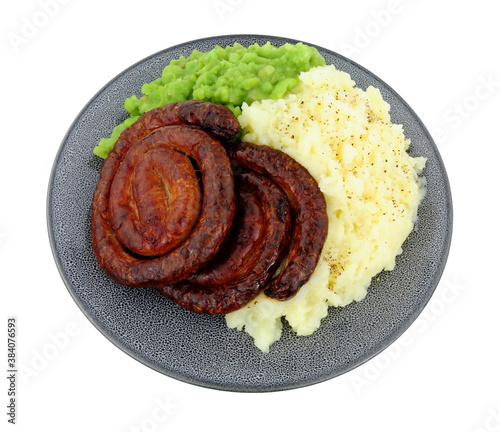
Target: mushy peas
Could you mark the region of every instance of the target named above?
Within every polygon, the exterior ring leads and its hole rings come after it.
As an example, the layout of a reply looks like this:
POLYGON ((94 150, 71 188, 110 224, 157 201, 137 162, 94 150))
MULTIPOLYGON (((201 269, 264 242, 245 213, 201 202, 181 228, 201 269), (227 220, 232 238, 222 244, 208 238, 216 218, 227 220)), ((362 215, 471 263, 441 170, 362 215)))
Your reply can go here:
POLYGON ((261 46, 256 43, 246 48, 238 43, 225 47, 217 46, 208 52, 192 51, 189 56, 171 60, 169 64, 163 69, 161 77, 143 85, 141 90, 144 95, 139 98, 133 95, 124 101, 124 108, 129 114, 128 118, 114 128, 110 137, 101 139, 99 145, 94 148, 94 153, 104 159, 122 132, 132 124, 144 113, 152 109, 176 102, 194 99, 210 101, 228 106, 237 117, 241 112, 240 105, 263 99, 279 99, 298 84, 298 74, 314 67, 324 65, 325 61, 316 48, 299 42, 295 44, 286 43, 276 48, 268 42, 261 46))
POLYGON ((320 66, 300 74, 300 83, 290 94, 279 100, 267 99, 243 105, 239 121, 244 130, 243 140, 276 148, 285 152, 307 168, 318 184, 326 199, 329 218, 328 236, 318 266, 309 280, 292 299, 285 301, 272 300, 262 293, 248 305, 225 316, 228 326, 232 328, 243 329, 253 337, 257 347, 264 352, 281 337, 283 316, 297 334, 303 336, 312 334, 327 314, 329 306, 341 307, 364 298, 373 277, 384 270, 389 271, 394 268, 396 256, 402 252, 402 244, 412 230, 417 217, 417 209, 425 191, 423 178, 419 177, 425 165, 425 159, 421 157, 410 157, 407 152, 410 142, 405 136, 402 126, 391 123, 388 103, 384 101, 378 88, 370 87, 365 91, 358 88, 348 74, 337 70, 334 66, 320 66))

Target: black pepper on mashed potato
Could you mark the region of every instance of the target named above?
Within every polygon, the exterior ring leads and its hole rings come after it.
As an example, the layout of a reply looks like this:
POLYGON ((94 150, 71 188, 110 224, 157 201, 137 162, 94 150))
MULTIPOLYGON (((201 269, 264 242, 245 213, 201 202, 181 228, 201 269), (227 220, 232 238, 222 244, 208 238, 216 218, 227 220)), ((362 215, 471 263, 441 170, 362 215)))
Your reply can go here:
POLYGON ((403 243, 412 230, 417 216, 417 209, 425 191, 424 180, 420 175, 425 165, 425 158, 408 156, 407 150, 411 142, 405 137, 402 125, 391 124, 388 103, 384 101, 378 88, 370 87, 365 91, 356 87, 349 75, 331 65, 317 67, 301 74, 299 84, 292 93, 279 100, 268 99, 243 105, 242 112, 238 119, 244 131, 243 140, 276 148, 287 153, 305 167, 316 180, 326 199, 329 218, 328 236, 318 266, 309 280, 292 299, 285 301, 272 300, 261 293, 256 300, 240 309, 225 316, 229 327, 243 329, 253 337, 257 347, 264 352, 281 336, 283 316, 298 335, 311 335, 319 326, 322 318, 327 315, 329 306, 341 307, 364 298, 372 278, 384 270, 392 270, 403 243))

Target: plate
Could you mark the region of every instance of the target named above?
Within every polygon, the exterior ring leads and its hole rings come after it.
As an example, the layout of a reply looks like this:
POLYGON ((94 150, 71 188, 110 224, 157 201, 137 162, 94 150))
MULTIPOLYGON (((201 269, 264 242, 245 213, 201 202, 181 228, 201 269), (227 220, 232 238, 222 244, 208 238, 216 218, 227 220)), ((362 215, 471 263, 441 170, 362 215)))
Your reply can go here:
POLYGON ((49 183, 47 209, 49 237, 57 266, 70 293, 87 318, 112 342, 132 357, 163 374, 193 384, 220 390, 248 392, 276 391, 301 387, 336 377, 360 365, 385 349, 401 335, 417 317, 432 296, 445 266, 450 245, 452 228, 452 206, 450 189, 444 165, 430 134, 415 113, 395 91, 372 73, 348 59, 327 49, 317 47, 328 63, 348 73, 361 89, 371 85, 379 88, 384 98, 391 106, 392 122, 404 125, 405 134, 411 139, 410 155, 427 157, 427 165, 424 173, 427 181, 427 193, 420 206, 418 225, 405 242, 394 271, 381 273, 371 286, 365 299, 342 308, 330 308, 318 331, 308 337, 298 337, 285 323, 282 339, 273 344, 268 354, 259 351, 247 333, 226 327, 224 316, 210 316, 192 313, 179 307, 153 289, 131 289, 115 283, 99 268, 92 251, 90 232, 91 203, 102 161, 91 152, 101 137, 108 136, 115 125, 128 117, 122 103, 131 94, 141 95, 141 85, 157 78, 169 61, 182 55, 187 56, 194 48, 205 52, 217 45, 226 46, 238 42, 245 46, 269 41, 274 45, 299 42, 291 39, 260 35, 227 35, 196 40, 169 48, 144 59, 124 71, 102 88, 83 109, 69 129, 56 156, 49 183))

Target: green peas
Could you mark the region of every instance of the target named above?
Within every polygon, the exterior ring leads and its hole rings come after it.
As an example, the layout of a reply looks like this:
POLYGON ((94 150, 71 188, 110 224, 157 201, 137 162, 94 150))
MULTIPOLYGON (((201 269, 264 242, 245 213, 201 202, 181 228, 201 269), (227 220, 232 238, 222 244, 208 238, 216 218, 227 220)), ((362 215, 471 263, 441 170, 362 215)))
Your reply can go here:
POLYGON ((161 77, 142 86, 143 97, 133 95, 124 101, 124 107, 130 113, 131 117, 116 127, 109 138, 103 138, 93 152, 104 159, 121 132, 131 125, 142 113, 173 102, 194 99, 211 101, 227 105, 237 117, 241 112, 241 105, 266 98, 280 99, 297 84, 300 72, 309 70, 313 67, 324 65, 325 61, 316 48, 300 43, 283 45, 277 48, 268 42, 263 45, 253 44, 246 48, 238 43, 224 48, 217 46, 205 53, 195 50, 187 57, 182 56, 173 60, 163 69, 161 77))

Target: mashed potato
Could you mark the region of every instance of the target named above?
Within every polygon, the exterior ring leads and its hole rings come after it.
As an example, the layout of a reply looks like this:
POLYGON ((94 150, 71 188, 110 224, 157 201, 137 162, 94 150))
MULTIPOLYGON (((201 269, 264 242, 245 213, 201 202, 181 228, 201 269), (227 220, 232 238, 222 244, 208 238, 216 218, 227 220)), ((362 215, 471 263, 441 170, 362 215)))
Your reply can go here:
POLYGON ((411 158, 406 151, 410 143, 404 134, 402 126, 390 123, 389 106, 383 99, 378 89, 371 87, 364 91, 356 87, 348 74, 337 70, 333 65, 314 68, 300 75, 301 82, 293 94, 278 100, 265 100, 248 105, 244 104, 239 120, 244 130, 244 140, 258 144, 264 144, 284 151, 308 169, 317 182, 326 199, 329 218, 328 236, 315 272, 294 298, 283 302, 270 299, 262 293, 246 307, 225 316, 229 327, 244 330, 252 336, 258 348, 267 353, 271 344, 281 337, 283 316, 297 334, 303 336, 313 333, 327 314, 329 306, 341 307, 364 298, 372 278, 382 271, 394 269, 396 256, 402 252, 401 246, 413 228, 417 215, 417 208, 424 191, 423 179, 418 177, 425 165, 424 157, 411 158))

